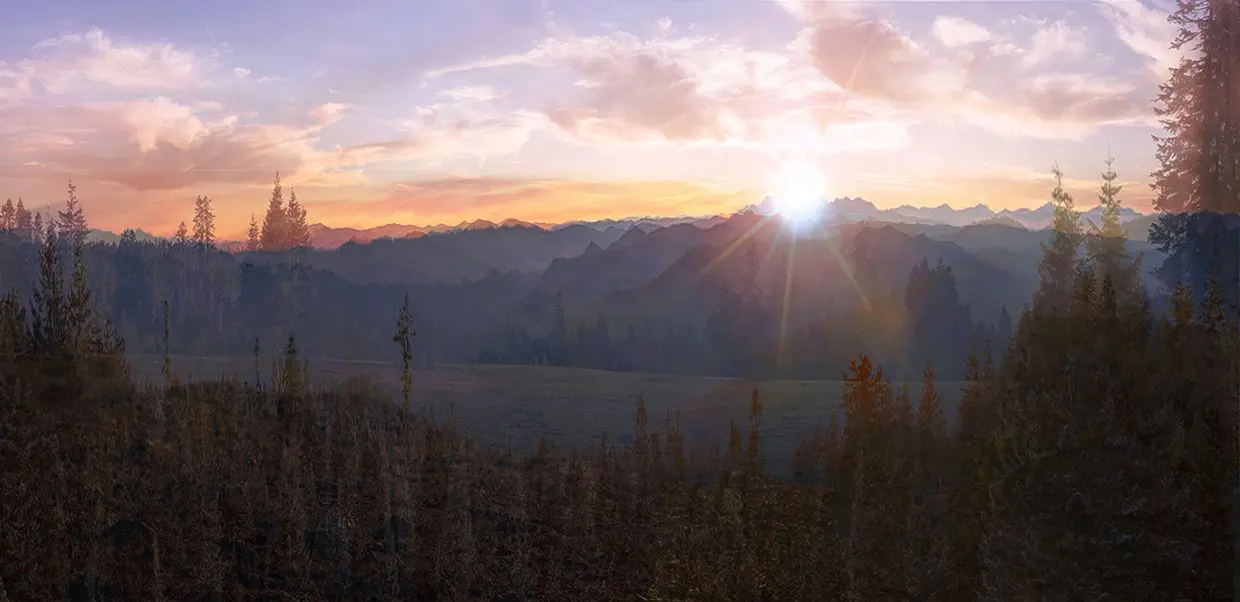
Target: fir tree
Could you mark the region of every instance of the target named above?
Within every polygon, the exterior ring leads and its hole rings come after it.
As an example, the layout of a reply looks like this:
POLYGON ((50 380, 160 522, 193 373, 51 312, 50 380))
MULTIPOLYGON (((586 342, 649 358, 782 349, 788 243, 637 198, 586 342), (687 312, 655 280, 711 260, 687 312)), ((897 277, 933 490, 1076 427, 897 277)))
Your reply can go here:
POLYGON ((76 196, 76 187, 71 181, 68 186, 67 198, 64 210, 60 211, 58 216, 59 230, 59 236, 72 246, 85 242, 89 231, 82 207, 76 196))
POLYGON ((1074 289, 1079 263, 1078 253, 1082 232, 1079 213, 1075 211, 1072 196, 1063 189, 1063 173, 1056 164, 1052 169, 1055 184, 1052 193, 1052 202, 1055 208, 1052 224, 1052 240, 1049 245, 1042 243, 1043 256, 1038 268, 1041 275, 1041 285, 1034 298, 1034 310, 1055 311, 1067 305, 1074 289))
POLYGON ((183 246, 188 244, 190 239, 188 230, 186 224, 181 221, 173 236, 173 243, 178 246, 183 246))
POLYGON ((31 339, 36 351, 46 356, 57 356, 65 350, 68 324, 61 267, 60 246, 54 220, 47 224, 39 259, 39 279, 32 298, 31 317, 31 339))
POLYGON ((287 209, 287 245, 291 248, 303 248, 311 246, 311 238, 306 218, 306 211, 297 198, 295 190, 291 189, 287 209))
POLYGON ((215 241, 215 216, 211 206, 211 198, 204 196, 198 196, 195 201, 195 210, 192 237, 193 241, 198 248, 205 249, 214 247, 215 241))
POLYGON ((0 230, 7 230, 11 231, 16 229, 16 211, 11 198, 7 199, 0 209, 0 230))
POLYGON ((25 208, 23 200, 19 198, 16 205, 14 213, 14 230, 17 235, 24 240, 35 241, 42 236, 42 224, 34 221, 31 212, 25 208))
POLYGON ((260 250, 261 246, 260 230, 260 226, 256 215, 252 214, 249 226, 247 233, 246 250, 252 252, 260 250))
POLYGON ((1234 225, 1228 225, 1223 215, 1240 213, 1240 105, 1235 98, 1240 79, 1240 55, 1234 31, 1240 19, 1240 3, 1223 0, 1182 0, 1168 20, 1180 30, 1170 48, 1184 53, 1180 63, 1172 68, 1160 90, 1154 109, 1168 135, 1155 138, 1159 168, 1153 173, 1154 205, 1161 215, 1148 236, 1168 257, 1158 275, 1169 289, 1187 279, 1199 299, 1204 293, 1207 279, 1216 278, 1233 307, 1240 303, 1240 260, 1237 256, 1240 233, 1234 225))
POLYGON ((282 188, 278 172, 274 182, 268 209, 262 225, 262 229, 260 237, 260 245, 262 250, 270 252, 288 250, 288 214, 284 204, 282 188))
POLYGON ((1091 224, 1091 235, 1085 242, 1097 279, 1109 274, 1125 303, 1135 303, 1144 293, 1140 278, 1140 260, 1131 256, 1126 249, 1127 231, 1120 223, 1121 202, 1118 196, 1123 188, 1115 183, 1118 177, 1113 168, 1114 157, 1108 157, 1105 162, 1107 169, 1102 175, 1102 182, 1099 198, 1101 210, 1101 224, 1091 224))
MULTIPOLYGON (((26 218, 25 222, 29 224, 29 237, 32 242, 41 242, 44 238, 44 227, 42 214, 37 212, 33 214, 33 218, 30 218, 30 212, 25 213, 26 218)), ((19 198, 18 208, 19 222, 19 231, 23 229, 22 212, 22 204, 19 198)), ((52 225, 50 221, 48 225, 52 225)))

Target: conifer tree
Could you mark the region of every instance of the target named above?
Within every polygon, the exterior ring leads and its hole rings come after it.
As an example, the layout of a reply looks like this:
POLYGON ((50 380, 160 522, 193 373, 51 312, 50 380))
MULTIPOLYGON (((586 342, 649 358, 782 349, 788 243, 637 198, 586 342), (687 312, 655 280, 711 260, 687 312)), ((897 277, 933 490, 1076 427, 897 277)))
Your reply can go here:
POLYGON ((260 238, 260 245, 262 250, 270 252, 287 250, 289 248, 288 241, 288 214, 284 204, 283 193, 278 172, 274 182, 266 215, 263 222, 260 238))
POLYGON ((260 227, 256 215, 252 214, 247 233, 246 250, 252 252, 261 250, 260 227))
POLYGON ((99 347, 101 343, 101 333, 94 319, 91 291, 86 283, 83 250, 85 243, 83 238, 77 238, 72 248, 73 258, 73 275, 67 301, 71 342, 75 351, 79 353, 102 351, 99 347))
POLYGON ((1055 183, 1052 193, 1052 202, 1055 208, 1052 224, 1052 242, 1042 244, 1043 256, 1038 267, 1042 278, 1040 288, 1034 295, 1034 310, 1056 311, 1067 306, 1073 292, 1079 265, 1078 253, 1082 232, 1079 213, 1075 211, 1072 196, 1063 189, 1063 172, 1054 164, 1052 171, 1055 183))
MULTIPOLYGON (((25 223, 29 223, 29 237, 31 241, 38 243, 43 241, 45 229, 43 222, 42 214, 37 212, 33 214, 33 218, 29 218, 30 214, 27 210, 25 214, 26 218, 25 223)), ((19 198, 18 207, 19 230, 23 230, 22 209, 22 203, 19 198)))
POLYGON ((1124 303, 1136 302, 1143 292, 1140 276, 1140 257, 1135 258, 1126 250, 1127 230, 1120 224, 1120 214, 1122 203, 1118 196, 1123 188, 1115 183, 1118 177, 1113 168, 1114 158, 1109 156, 1105 162, 1107 169, 1102 175, 1103 180, 1099 196, 1101 211, 1101 224, 1091 224, 1091 235, 1086 241, 1087 252, 1097 278, 1101 279, 1105 275, 1110 275, 1124 303))
POLYGON ((65 350, 68 324, 61 267, 60 248, 54 219, 47 225, 40 254, 39 279, 32 296, 31 319, 31 339, 37 352, 47 356, 57 356, 65 350))
POLYGON ((0 208, 0 230, 15 230, 16 226, 16 211, 11 198, 7 199, 4 204, 0 208))
POLYGON ((89 231, 82 207, 76 196, 76 186, 70 181, 64 210, 60 211, 58 215, 59 231, 59 236, 73 247, 85 241, 89 231))
POLYGON ((198 248, 205 249, 214 247, 215 241, 215 216, 211 206, 211 198, 199 195, 195 201, 195 210, 192 235, 193 241, 198 248))
POLYGON ((299 359, 299 353, 295 343, 294 335, 290 333, 285 347, 280 373, 280 392, 298 397, 303 391, 304 383, 304 376, 299 359))
POLYGON ((398 315, 395 333, 393 339, 399 346, 401 350, 402 366, 402 391, 403 409, 407 415, 409 407, 412 382, 411 366, 412 352, 412 337, 417 334, 413 330, 413 319, 409 294, 407 292, 398 315))
POLYGON ((178 246, 183 246, 188 244, 190 239, 188 230, 186 225, 184 222, 180 222, 173 236, 173 243, 178 246))
POLYGON ((1168 135, 1156 137, 1158 169, 1153 172, 1154 206, 1160 213, 1159 221, 1151 228, 1149 240, 1169 255, 1158 275, 1169 289, 1186 279, 1200 299, 1208 279, 1217 278, 1232 306, 1240 302, 1240 260, 1237 249, 1240 244, 1240 231, 1225 222, 1222 215, 1240 213, 1240 103, 1235 98, 1240 79, 1240 53, 1236 53, 1235 23, 1240 22, 1240 4, 1226 0, 1187 0, 1179 2, 1168 20, 1180 30, 1170 48, 1184 53, 1180 63, 1172 68, 1160 90, 1154 109, 1168 135))
POLYGON ((31 212, 25 208, 23 200, 19 198, 16 205, 14 213, 14 229, 17 235, 24 240, 35 241, 42 236, 42 224, 34 222, 31 212))
POLYGON ((307 215, 305 209, 298 200, 295 190, 291 189, 287 209, 287 244, 289 248, 303 248, 311 246, 311 237, 306 219, 307 215))

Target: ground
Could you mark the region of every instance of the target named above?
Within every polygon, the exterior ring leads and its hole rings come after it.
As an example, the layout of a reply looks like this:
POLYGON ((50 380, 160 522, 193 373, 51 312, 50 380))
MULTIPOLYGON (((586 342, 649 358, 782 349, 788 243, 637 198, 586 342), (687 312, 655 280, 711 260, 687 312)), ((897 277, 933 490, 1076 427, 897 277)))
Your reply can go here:
MULTIPOLYGON (((730 421, 746 426, 752 389, 757 386, 765 406, 760 420, 760 442, 769 467, 781 472, 790 468, 796 440, 818 425, 828 423, 832 411, 839 411, 843 384, 838 381, 767 381, 615 372, 539 366, 443 365, 431 370, 418 370, 413 373, 412 407, 432 407, 437 417, 447 417, 450 408, 458 425, 483 443, 529 451, 543 434, 560 449, 597 445, 604 431, 612 443, 630 440, 634 429, 638 396, 645 396, 649 431, 662 431, 665 418, 678 410, 689 446, 726 446, 730 421)), ((391 392, 393 399, 400 399, 400 366, 389 363, 310 359, 308 363, 312 383, 339 382, 350 377, 366 377, 391 392)), ((216 379, 224 376, 253 381, 256 363, 252 357, 181 357, 172 357, 174 370, 184 380, 216 379)), ((159 381, 162 356, 133 354, 130 358, 137 380, 159 381)), ((963 383, 946 382, 936 384, 950 421, 963 383)), ((271 358, 262 361, 263 378, 271 374, 271 358)), ((911 383, 910 387, 915 403, 921 383, 911 383)))

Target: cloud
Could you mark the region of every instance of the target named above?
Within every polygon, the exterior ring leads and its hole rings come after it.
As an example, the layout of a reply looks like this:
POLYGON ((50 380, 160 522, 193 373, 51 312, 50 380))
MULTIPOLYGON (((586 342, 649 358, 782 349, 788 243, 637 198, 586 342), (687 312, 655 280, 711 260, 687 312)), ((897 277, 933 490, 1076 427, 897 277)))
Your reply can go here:
POLYGON ((1171 49, 1171 45, 1177 36, 1176 26, 1168 21, 1168 12, 1160 8, 1152 7, 1140 0, 1101 0, 1097 5, 1099 10, 1113 25, 1120 40, 1136 53, 1143 58, 1154 80, 1160 82, 1168 76, 1169 69, 1178 65, 1183 55, 1183 51, 1171 49))
POLYGON ((490 101, 497 100, 507 95, 496 90, 492 86, 486 85, 480 85, 478 86, 463 86, 440 91, 440 95, 454 100, 469 101, 490 101))
MULTIPOLYGON (((842 110, 836 86, 822 78, 808 59, 781 51, 754 50, 709 36, 657 37, 645 39, 619 31, 607 36, 564 36, 547 39, 525 52, 483 59, 434 71, 430 76, 518 67, 571 71, 575 91, 547 100, 540 112, 566 139, 589 144, 654 144, 739 146, 781 153, 789 147, 822 151, 865 150, 874 140, 854 139, 844 134, 859 127, 881 130, 874 117, 858 109, 842 110), (826 108, 811 115, 810 107, 826 108), (817 145, 803 139, 817 137, 817 145)), ((878 138, 890 142, 904 138, 887 135, 878 138)))
POLYGON ((967 46, 991 40, 993 35, 986 29, 964 18, 952 16, 940 16, 934 21, 933 28, 934 35, 943 45, 953 48, 967 46))
POLYGON ((30 80, 40 83, 47 91, 57 94, 64 93, 81 84, 95 84, 123 90, 148 91, 186 89, 201 84, 205 76, 203 62, 191 52, 166 43, 131 43, 115 40, 99 29, 91 29, 84 32, 66 34, 42 41, 33 48, 35 56, 17 62, 14 69, 30 80))
POLYGON ((1084 54, 1088 50, 1087 42, 1090 38, 1090 34, 1082 29, 1071 27, 1063 21, 1054 21, 1041 27, 1034 33, 1029 50, 1021 55, 1020 60, 1023 67, 1030 68, 1044 64, 1054 59, 1062 59, 1075 58, 1084 54))
POLYGON ((137 191, 170 190, 212 183, 266 183, 276 171, 291 173, 303 168, 318 154, 312 147, 313 136, 321 126, 248 125, 240 123, 238 116, 224 113, 209 105, 189 106, 160 96, 150 100, 127 101, 52 107, 22 107, 0 111, 0 121, 10 125, 0 126, 0 163, 26 166, 11 175, 40 178, 73 178, 115 183, 137 191))
POLYGON ((325 127, 338 121, 349 108, 349 106, 341 103, 326 103, 315 107, 310 111, 310 115, 318 119, 321 125, 325 127))

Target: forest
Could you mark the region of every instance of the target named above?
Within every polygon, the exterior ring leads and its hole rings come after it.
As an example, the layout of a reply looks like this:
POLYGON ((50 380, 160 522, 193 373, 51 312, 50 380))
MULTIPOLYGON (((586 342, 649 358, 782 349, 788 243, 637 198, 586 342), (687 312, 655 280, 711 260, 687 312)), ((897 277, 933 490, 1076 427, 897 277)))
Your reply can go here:
POLYGON ((564 451, 541 444, 532 455, 480 445, 462 434, 453 418, 420 411, 407 384, 412 365, 449 359, 562 364, 638 370, 666 364, 723 375, 771 371, 774 312, 758 293, 771 283, 747 249, 729 256, 727 277, 670 299, 707 298, 698 322, 672 327, 613 326, 586 313, 569 319, 560 294, 543 297, 524 314, 544 313, 536 329, 503 329, 517 319, 508 302, 527 302, 538 283, 516 271, 457 284, 360 283, 312 266, 300 230, 305 210, 288 211, 277 183, 265 227, 255 219, 253 261, 214 248, 209 199, 198 198, 194 226, 169 243, 140 242, 128 231, 117 244, 87 243, 87 222, 70 184, 64 210, 47 219, 5 206, 0 319, 0 600, 146 600, 337 599, 396 600, 1228 600, 1235 593, 1240 449, 1240 200, 1240 113, 1218 110, 1236 77, 1225 24, 1236 17, 1236 2, 1181 7, 1206 13, 1178 21, 1206 58, 1182 62, 1158 103, 1170 135, 1159 141, 1158 222, 1150 237, 1168 253, 1164 265, 1146 266, 1126 248, 1115 174, 1108 166, 1101 183, 1102 224, 1088 229, 1055 169, 1054 222, 1037 264, 1039 279, 1024 307, 979 321, 958 295, 956 271, 928 257, 903 264, 894 291, 869 227, 854 229, 849 264, 864 301, 824 327, 841 336, 809 336, 797 369, 844 381, 843 417, 799 442, 792 480, 772 478, 763 463, 761 391, 735 401, 750 408, 747 422, 731 425, 726 450, 686 446, 677 416, 649 417, 643 400, 635 406, 631 442, 564 451), (195 383, 166 368, 160 384, 135 384, 124 354, 135 349, 170 352, 279 353, 273 377, 195 383), (359 379, 320 389, 307 386, 306 350, 342 349, 401 362, 406 378, 400 400, 359 379), (948 425, 934 383, 955 371, 967 382, 956 423, 948 425), (1155 310, 1141 275, 1150 268, 1165 282, 1166 302, 1155 310), (924 383, 915 399, 906 383, 924 383))

